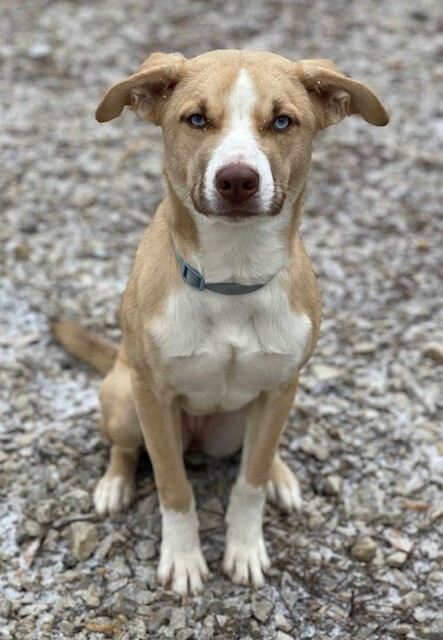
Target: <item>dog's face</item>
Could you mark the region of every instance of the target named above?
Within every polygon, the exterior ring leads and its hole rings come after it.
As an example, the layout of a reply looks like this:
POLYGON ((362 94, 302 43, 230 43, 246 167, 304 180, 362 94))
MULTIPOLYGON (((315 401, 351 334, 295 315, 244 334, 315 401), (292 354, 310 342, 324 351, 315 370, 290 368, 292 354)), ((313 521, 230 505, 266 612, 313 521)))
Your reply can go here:
POLYGON ((302 191, 309 170, 312 140, 317 130, 338 122, 346 115, 359 113, 372 124, 385 125, 388 120, 385 110, 370 88, 345 77, 330 61, 320 60, 292 62, 275 54, 237 51, 214 51, 188 61, 180 55, 153 54, 134 75, 112 87, 97 110, 97 119, 103 122, 119 115, 125 104, 131 106, 139 116, 162 126, 165 139, 165 174, 170 186, 181 201, 196 215, 215 217, 227 222, 243 222, 280 214, 285 202, 293 204, 302 191))
POLYGON ((194 209, 202 215, 221 217, 227 221, 239 221, 258 216, 278 215, 286 199, 297 196, 307 176, 312 139, 316 129, 314 113, 306 90, 290 76, 284 60, 275 59, 256 60, 257 56, 224 51, 222 55, 203 56, 188 64, 189 72, 178 85, 165 106, 162 122, 166 147, 166 174, 172 186, 181 198, 188 194, 194 209))

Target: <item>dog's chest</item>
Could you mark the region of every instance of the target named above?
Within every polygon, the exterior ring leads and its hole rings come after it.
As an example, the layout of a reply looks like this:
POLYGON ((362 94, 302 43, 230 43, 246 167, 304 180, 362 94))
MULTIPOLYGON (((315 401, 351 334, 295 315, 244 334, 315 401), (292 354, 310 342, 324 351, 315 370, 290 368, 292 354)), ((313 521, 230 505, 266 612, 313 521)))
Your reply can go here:
POLYGON ((285 290, 275 281, 256 293, 239 296, 229 296, 208 292, 200 293, 186 287, 171 295, 165 315, 157 321, 153 330, 153 337, 160 350, 161 359, 168 381, 175 389, 187 410, 192 413, 205 414, 217 411, 232 411, 240 408, 259 395, 261 391, 274 388, 288 380, 294 373, 300 364, 310 336, 311 324, 309 317, 305 314, 295 315, 290 308, 285 290))

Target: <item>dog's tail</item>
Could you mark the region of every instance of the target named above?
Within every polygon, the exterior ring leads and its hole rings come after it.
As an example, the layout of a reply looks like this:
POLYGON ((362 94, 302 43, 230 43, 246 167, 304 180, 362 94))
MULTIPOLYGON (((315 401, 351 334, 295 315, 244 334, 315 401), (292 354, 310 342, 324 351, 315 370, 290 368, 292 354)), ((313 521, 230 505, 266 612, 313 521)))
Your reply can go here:
POLYGON ((116 359, 118 351, 117 347, 90 330, 78 323, 67 321, 57 321, 51 325, 51 331, 56 340, 71 354, 90 365, 100 372, 105 374, 112 368, 116 359))

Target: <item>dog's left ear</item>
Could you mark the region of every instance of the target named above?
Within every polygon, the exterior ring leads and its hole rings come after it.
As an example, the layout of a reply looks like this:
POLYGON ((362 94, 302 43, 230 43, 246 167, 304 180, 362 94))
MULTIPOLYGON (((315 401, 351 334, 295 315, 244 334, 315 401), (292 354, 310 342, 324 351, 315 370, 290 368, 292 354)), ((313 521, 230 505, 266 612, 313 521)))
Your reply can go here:
POLYGON ((308 91, 317 113, 319 129, 321 129, 339 122, 346 116, 354 114, 359 114, 369 123, 380 126, 386 125, 389 121, 389 117, 383 105, 373 91, 367 86, 351 79, 344 75, 330 60, 303 60, 297 63, 297 74, 308 91))
POLYGON ((96 119, 100 122, 106 122, 119 116, 126 105, 131 107, 141 119, 151 121, 155 124, 159 124, 162 105, 169 96, 176 85, 183 76, 186 59, 180 54, 153 53, 143 63, 135 73, 115 85, 109 89, 96 111, 96 119))

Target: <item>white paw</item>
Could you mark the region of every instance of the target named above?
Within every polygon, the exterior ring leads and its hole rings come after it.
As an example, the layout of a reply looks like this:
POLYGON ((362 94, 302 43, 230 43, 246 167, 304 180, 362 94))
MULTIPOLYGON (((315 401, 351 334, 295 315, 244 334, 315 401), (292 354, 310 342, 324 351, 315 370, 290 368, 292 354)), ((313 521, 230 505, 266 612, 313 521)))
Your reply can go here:
POLYGON ((263 586, 264 582, 263 573, 269 569, 270 563, 265 546, 262 531, 262 520, 265 501, 265 492, 264 488, 250 485, 243 476, 240 476, 234 485, 231 494, 227 515, 228 529, 226 539, 226 546, 223 563, 223 570, 231 577, 234 582, 245 585, 251 585, 256 588, 263 586))
POLYGON ((105 474, 99 481, 95 489, 93 497, 96 511, 100 515, 104 515, 108 513, 116 513, 123 510, 129 506, 135 494, 135 487, 133 483, 123 476, 117 476, 110 479, 105 474))
POLYGON ((198 521, 193 498, 188 512, 181 512, 165 508, 160 505, 162 516, 162 540, 158 576, 159 582, 165 586, 170 584, 172 589, 181 596, 185 596, 189 594, 197 594, 203 590, 203 581, 208 577, 208 571, 206 563, 201 552, 198 533, 198 521))
POLYGON ((199 594, 203 589, 203 582, 208 578, 208 568, 199 547, 185 552, 172 552, 162 546, 160 561, 158 569, 158 579, 161 584, 166 587, 170 584, 172 590, 182 596, 199 594))
POLYGON ((269 569, 270 563, 265 546, 264 541, 262 536, 252 544, 246 544, 242 541, 230 536, 228 532, 225 554, 224 553, 223 568, 224 572, 231 577, 234 582, 243 585, 250 585, 257 589, 264 585, 264 578, 263 573, 269 569))

